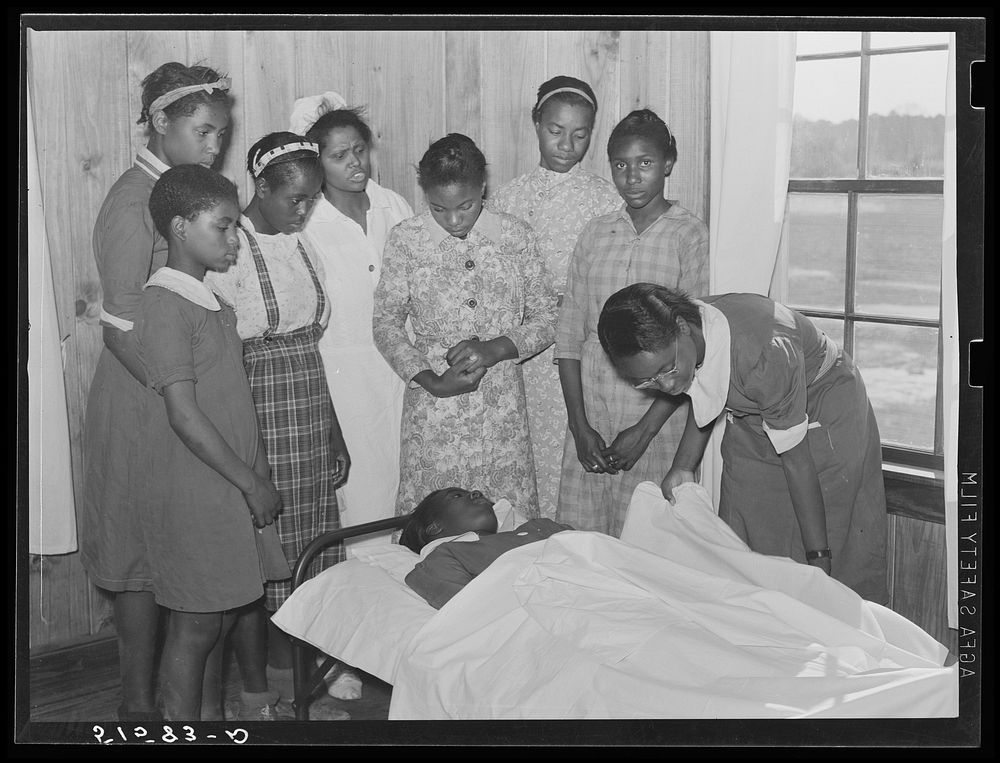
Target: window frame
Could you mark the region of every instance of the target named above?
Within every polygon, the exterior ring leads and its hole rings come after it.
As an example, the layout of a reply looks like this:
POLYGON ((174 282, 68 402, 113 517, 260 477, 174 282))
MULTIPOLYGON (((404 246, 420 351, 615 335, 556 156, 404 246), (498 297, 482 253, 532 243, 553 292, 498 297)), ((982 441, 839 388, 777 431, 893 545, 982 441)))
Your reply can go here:
POLYGON ((944 467, 943 446, 942 368, 943 352, 940 306, 937 320, 888 316, 860 312, 856 309, 855 298, 858 255, 857 248, 858 199, 868 194, 944 196, 944 178, 868 178, 868 133, 870 78, 870 63, 873 56, 948 50, 948 43, 871 48, 871 32, 861 32, 860 46, 856 50, 796 55, 796 62, 860 58, 857 163, 857 178, 789 179, 788 194, 829 194, 846 195, 848 204, 844 310, 814 309, 789 302, 789 306, 807 316, 844 321, 844 351, 854 356, 854 326, 859 323, 935 328, 938 332, 937 363, 933 449, 928 451, 882 442, 883 461, 940 472, 944 467))

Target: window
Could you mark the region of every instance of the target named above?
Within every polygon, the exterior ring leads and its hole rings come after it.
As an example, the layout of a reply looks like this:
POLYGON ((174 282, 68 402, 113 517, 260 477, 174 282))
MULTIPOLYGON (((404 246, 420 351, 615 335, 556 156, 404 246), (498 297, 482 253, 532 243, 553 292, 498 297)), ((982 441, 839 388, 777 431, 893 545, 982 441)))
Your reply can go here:
POLYGON ((943 210, 943 162, 948 33, 904 32, 799 32, 797 38, 792 148, 788 201, 789 273, 787 303, 810 317, 857 360, 879 423, 885 460, 926 468, 942 468, 940 341, 940 286, 943 210))

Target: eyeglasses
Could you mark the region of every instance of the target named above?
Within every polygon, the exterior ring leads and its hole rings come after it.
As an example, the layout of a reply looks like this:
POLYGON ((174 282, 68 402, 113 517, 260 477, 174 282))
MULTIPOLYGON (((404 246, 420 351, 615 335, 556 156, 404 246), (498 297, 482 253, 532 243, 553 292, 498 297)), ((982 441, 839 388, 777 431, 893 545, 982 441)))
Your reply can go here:
POLYGON ((662 381, 669 377, 678 373, 677 360, 679 336, 674 341, 675 354, 672 367, 646 379, 632 385, 636 390, 649 389, 658 387, 662 381))

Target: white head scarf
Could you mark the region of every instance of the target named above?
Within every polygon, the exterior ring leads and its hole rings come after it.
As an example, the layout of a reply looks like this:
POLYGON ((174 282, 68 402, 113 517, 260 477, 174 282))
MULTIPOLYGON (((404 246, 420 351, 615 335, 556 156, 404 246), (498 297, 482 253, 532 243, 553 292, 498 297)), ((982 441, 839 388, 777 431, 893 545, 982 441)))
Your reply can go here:
POLYGON ((289 131, 303 136, 321 116, 335 109, 346 108, 348 104, 341 95, 333 91, 327 91, 321 94, 302 98, 296 100, 291 113, 289 131))

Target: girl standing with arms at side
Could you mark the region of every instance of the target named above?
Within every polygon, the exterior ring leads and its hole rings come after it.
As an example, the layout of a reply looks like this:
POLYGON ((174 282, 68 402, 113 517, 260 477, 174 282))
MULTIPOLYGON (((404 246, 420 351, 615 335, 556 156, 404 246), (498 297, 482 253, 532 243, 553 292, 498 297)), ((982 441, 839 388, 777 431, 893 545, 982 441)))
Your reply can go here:
POLYGON ((118 710, 119 721, 151 722, 161 717, 155 707, 155 648, 159 619, 139 516, 149 475, 137 468, 139 427, 156 395, 146 388, 146 373, 136 353, 133 323, 145 281, 167 261, 167 241, 157 232, 147 207, 152 188, 163 172, 177 164, 199 164, 210 168, 221 153, 230 118, 229 80, 210 68, 171 62, 161 65, 143 80, 139 124, 147 123, 150 135, 146 147, 139 151, 132 166, 112 186, 100 210, 93 233, 93 246, 103 294, 101 317, 104 344, 90 388, 84 432, 86 466, 81 535, 81 559, 93 583, 114 596, 114 618, 118 639, 123 701, 118 710))
MULTIPOLYGON (((300 235, 320 191, 323 176, 316 145, 296 133, 280 132, 263 136, 247 153, 247 169, 254 179, 255 194, 239 219, 239 260, 227 272, 213 274, 208 282, 234 305, 243 346, 243 357, 273 479, 282 499, 282 511, 275 523, 287 563, 292 566, 311 539, 340 527, 335 489, 347 479, 350 459, 329 392, 318 343, 330 316, 330 304, 323 288, 323 272, 316 256, 308 251, 300 235)), ((268 620, 290 594, 290 580, 268 583, 265 602, 242 616, 237 624, 236 650, 246 688, 241 698, 240 720, 252 719, 275 704, 276 696, 263 694, 272 683, 282 697, 293 699, 291 682, 292 654, 290 638, 268 620), (248 659, 264 649, 240 650, 243 637, 247 644, 266 644, 267 668, 248 659)), ((343 559, 342 546, 335 546, 323 552, 310 571, 314 575, 343 559)))
POLYGON ((418 165, 418 179, 430 210, 400 223, 390 232, 385 249, 382 277, 376 290, 373 328, 376 345, 406 385, 401 430, 400 481, 396 514, 408 512, 432 491, 455 484, 468 484, 490 495, 504 497, 531 516, 537 516, 538 509, 520 362, 552 343, 556 317, 555 296, 530 227, 515 217, 483 208, 486 173, 485 157, 472 140, 464 135, 451 134, 431 144, 418 165), (404 326, 410 318, 415 338, 411 341, 404 326))
MULTIPOLYGON (((331 319, 319 345, 332 398, 351 454, 351 479, 338 490, 338 503, 342 524, 355 525, 392 516, 398 487, 399 433, 404 384, 378 351, 371 331, 375 289, 382 272, 382 257, 387 234, 396 224, 414 214, 404 197, 378 184, 371 176, 372 131, 356 109, 349 109, 337 93, 330 92, 298 101, 293 112, 293 129, 318 144, 324 173, 323 192, 313 209, 303 235, 321 261, 325 272, 324 285, 331 304, 331 319)), ((382 540, 376 535, 345 541, 346 551, 382 540)))
MULTIPOLYGON (((622 200, 612 183, 582 169, 580 164, 589 148, 597 110, 596 97, 588 83, 568 76, 557 76, 540 85, 531 115, 538 141, 540 162, 531 172, 511 180, 489 197, 488 204, 498 211, 514 215, 530 224, 537 236, 539 252, 545 261, 559 301, 565 291, 569 260, 580 232, 590 219, 620 209, 622 200)), ((550 347, 522 364, 528 411, 529 426, 541 516, 555 518, 566 424, 558 369, 554 359, 554 348, 550 347)))
POLYGON ((632 111, 613 129, 607 145, 614 183, 625 204, 619 211, 595 218, 583 229, 573 253, 566 292, 560 311, 555 351, 569 424, 564 450, 557 520, 582 530, 599 531, 619 537, 633 491, 641 481, 661 482, 665 465, 671 462, 683 430, 686 411, 671 418, 674 408, 665 397, 631 387, 617 372, 597 341, 597 322, 605 299, 631 282, 648 281, 683 289, 693 294, 705 294, 708 287, 708 232, 704 223, 685 209, 663 196, 665 182, 677 159, 676 142, 665 123, 651 110, 632 111))
POLYGON ((152 190, 148 207, 158 230, 169 243, 168 262, 147 281, 135 323, 137 347, 147 373, 147 384, 162 397, 162 403, 149 406, 148 419, 134 425, 144 434, 149 498, 142 510, 155 600, 170 611, 162 659, 164 715, 171 721, 200 721, 207 663, 237 616, 234 611, 262 596, 264 580, 290 577, 272 524, 281 504, 276 488, 267 477, 268 469, 243 363, 234 310, 211 291, 203 281, 207 269, 224 271, 236 260, 239 207, 234 184, 205 166, 183 165, 166 171, 152 190))

